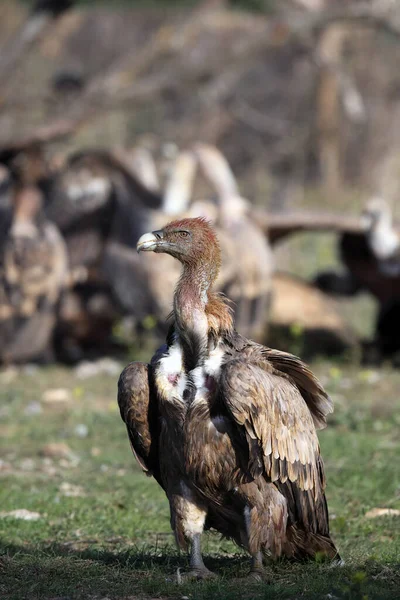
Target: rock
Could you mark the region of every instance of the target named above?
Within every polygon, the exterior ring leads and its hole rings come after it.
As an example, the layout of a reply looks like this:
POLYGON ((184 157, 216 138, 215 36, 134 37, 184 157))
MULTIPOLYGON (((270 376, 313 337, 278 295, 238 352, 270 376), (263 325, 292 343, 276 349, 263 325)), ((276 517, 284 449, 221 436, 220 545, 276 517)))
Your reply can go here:
POLYGON ((0 512, 0 518, 10 518, 19 519, 27 521, 33 521, 38 520, 43 517, 39 513, 30 511, 26 509, 18 509, 8 512, 0 512))
POLYGON ((52 458, 74 458, 75 456, 71 449, 66 443, 60 442, 55 442, 53 443, 49 443, 45 445, 40 449, 39 454, 42 456, 52 458))
POLYGON ((0 377, 1 381, 3 384, 7 384, 13 382, 17 377, 19 373, 19 371, 17 367, 13 366, 10 366, 0 371, 0 377))
POLYGON ((2 459, 0 459, 0 472, 10 472, 12 471, 12 467, 10 463, 7 462, 2 459))
POLYGON ((78 485, 71 484, 67 482, 63 482, 60 486, 59 490, 62 495, 68 497, 82 497, 86 495, 82 487, 78 485))
POLYGON ((31 458, 25 458, 20 461, 19 465, 19 469, 23 471, 31 472, 35 471, 36 467, 36 465, 35 461, 31 458))
POLYGON ((400 516, 400 510, 396 509, 384 508, 374 508, 370 510, 365 514, 365 518, 375 518, 383 516, 400 516))
POLYGON ((96 376, 101 374, 105 374, 113 376, 119 375, 122 369, 121 364, 113 359, 109 358, 104 358, 99 360, 91 362, 92 361, 83 361, 75 368, 74 372, 76 377, 80 379, 85 379, 96 376))
POLYGON ((39 368, 38 365, 34 364, 26 364, 22 369, 23 373, 26 375, 31 376, 35 375, 39 372, 39 368))
POLYGON ((63 388, 57 388, 53 389, 49 389, 44 392, 41 400, 47 404, 56 404, 69 402, 71 399, 71 394, 70 390, 63 388))
POLYGON ((89 430, 86 424, 78 424, 74 429, 74 433, 77 437, 84 438, 88 436, 89 430))
POLYGON ((27 416, 34 416, 42 413, 42 407, 40 403, 38 402, 32 401, 34 402, 31 402, 26 406, 24 410, 24 414, 27 416))

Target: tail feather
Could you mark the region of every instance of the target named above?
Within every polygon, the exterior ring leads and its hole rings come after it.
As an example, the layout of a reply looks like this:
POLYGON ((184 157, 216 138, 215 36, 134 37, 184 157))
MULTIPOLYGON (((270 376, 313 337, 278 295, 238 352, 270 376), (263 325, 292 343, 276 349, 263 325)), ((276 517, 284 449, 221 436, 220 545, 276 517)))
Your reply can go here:
POLYGON ((287 538, 284 550, 285 554, 289 557, 298 560, 303 560, 311 558, 315 559, 319 556, 332 560, 341 560, 337 549, 330 536, 306 531, 291 524, 287 530, 287 538))

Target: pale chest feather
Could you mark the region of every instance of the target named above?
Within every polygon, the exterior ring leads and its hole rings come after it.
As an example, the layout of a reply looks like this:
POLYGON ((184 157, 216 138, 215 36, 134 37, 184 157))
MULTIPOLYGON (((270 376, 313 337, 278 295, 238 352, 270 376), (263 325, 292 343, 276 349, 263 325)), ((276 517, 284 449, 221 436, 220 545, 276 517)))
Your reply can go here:
POLYGON ((183 394, 187 384, 187 376, 184 371, 183 362, 183 354, 181 346, 177 339, 169 348, 167 354, 161 358, 156 369, 155 378, 157 389, 162 399, 166 401, 184 403, 183 394))
POLYGON ((168 353, 161 358, 156 369, 156 383, 159 393, 163 400, 173 402, 185 403, 184 396, 185 389, 188 387, 195 388, 195 394, 194 401, 202 399, 208 399, 210 393, 213 393, 216 388, 216 383, 219 376, 224 356, 224 350, 218 346, 214 349, 210 351, 208 356, 202 365, 186 373, 184 368, 182 347, 178 339, 169 347, 168 353))
POLYGON ((192 380, 196 390, 194 401, 209 399, 210 394, 214 393, 220 373, 224 357, 224 350, 219 346, 210 351, 203 365, 197 367, 188 374, 192 380))

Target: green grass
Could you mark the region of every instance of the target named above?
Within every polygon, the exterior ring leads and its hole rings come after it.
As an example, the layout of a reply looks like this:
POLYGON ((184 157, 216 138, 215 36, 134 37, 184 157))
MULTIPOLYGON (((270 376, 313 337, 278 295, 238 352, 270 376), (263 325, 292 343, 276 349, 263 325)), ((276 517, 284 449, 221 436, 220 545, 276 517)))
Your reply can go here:
POLYGON ((8 518, 0 518, 0 598, 11 600, 47 598, 189 598, 194 600, 208 598, 287 598, 394 599, 400 597, 400 518, 387 516, 368 520, 364 513, 375 507, 400 508, 400 409, 398 401, 400 373, 384 369, 378 373, 360 370, 355 366, 340 367, 321 361, 313 366, 336 401, 336 411, 327 430, 321 432, 320 438, 328 476, 328 496, 333 534, 346 565, 332 568, 324 563, 294 564, 283 561, 270 567, 267 583, 251 583, 239 579, 248 572, 248 557, 233 545, 210 534, 205 535, 205 563, 220 576, 214 581, 176 585, 177 568, 187 569, 187 558, 176 551, 169 525, 168 505, 164 494, 153 480, 144 476, 134 462, 115 401, 116 376, 101 375, 82 381, 67 369, 55 368, 38 370, 32 374, 24 372, 0 374, 0 512, 22 508, 41 513, 38 521, 25 521, 8 518), (46 389, 62 387, 70 391, 70 400, 64 403, 49 404, 41 400, 46 389), (52 442, 66 443, 72 454, 66 458, 43 456, 44 446, 52 442), (87 427, 87 437, 79 437, 77 424, 87 427), (40 414, 26 414, 32 407, 41 408, 40 414), (65 489, 81 494, 76 496, 65 496, 65 489))

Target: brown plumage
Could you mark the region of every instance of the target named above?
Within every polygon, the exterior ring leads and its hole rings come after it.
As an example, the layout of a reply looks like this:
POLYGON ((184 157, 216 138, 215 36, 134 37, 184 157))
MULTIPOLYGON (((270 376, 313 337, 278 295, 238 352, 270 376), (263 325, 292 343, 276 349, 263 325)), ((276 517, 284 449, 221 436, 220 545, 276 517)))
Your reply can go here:
POLYGON ((59 301, 68 277, 68 263, 65 245, 60 234, 54 224, 50 223, 43 217, 41 192, 34 186, 23 186, 17 188, 15 192, 12 221, 3 243, 0 269, 0 315, 1 359, 6 362, 20 362, 50 358, 52 347, 52 337, 56 321, 59 301))
POLYGON ((269 552, 276 558, 283 554, 295 558, 314 557, 319 551, 332 558, 338 554, 329 534, 328 515, 324 491, 325 479, 316 430, 326 425, 326 415, 333 410, 331 402, 314 375, 297 357, 259 345, 241 336, 234 330, 231 311, 223 298, 211 290, 220 266, 220 252, 215 232, 204 219, 183 219, 169 224, 161 230, 143 235, 138 242, 138 250, 169 254, 181 262, 183 269, 174 294, 174 320, 166 344, 154 356, 150 365, 130 363, 120 376, 118 401, 134 452, 144 470, 153 473, 166 492, 171 507, 171 524, 180 548, 191 547, 191 568, 199 576, 209 576, 200 554, 200 537, 204 528, 213 528, 248 549, 253 559, 252 572, 259 575, 262 570, 262 553, 269 552))

